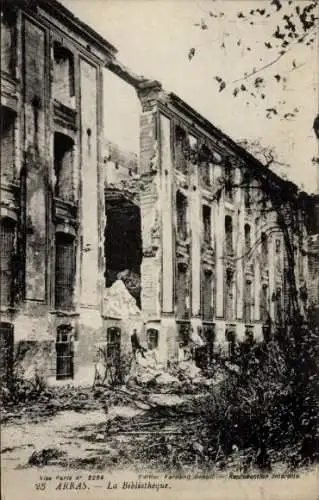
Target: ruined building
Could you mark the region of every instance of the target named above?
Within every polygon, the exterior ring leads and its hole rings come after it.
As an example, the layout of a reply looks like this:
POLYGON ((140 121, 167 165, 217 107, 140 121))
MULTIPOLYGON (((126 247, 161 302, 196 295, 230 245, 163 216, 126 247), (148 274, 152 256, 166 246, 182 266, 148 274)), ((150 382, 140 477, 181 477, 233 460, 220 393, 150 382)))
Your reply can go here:
POLYGON ((115 54, 115 48, 74 17, 57 2, 10 3, 1 11, 1 318, 1 335, 10 343, 13 338, 20 351, 47 375, 59 378, 74 377, 74 367, 82 365, 93 347, 90 341, 91 330, 102 329, 101 306, 102 301, 104 249, 103 245, 104 231, 103 213, 104 207, 103 184, 100 179, 102 124, 102 68, 115 54))
POLYGON ((293 205, 293 218, 288 208, 283 215, 291 238, 295 231, 297 290, 304 290, 307 278, 306 233, 302 212, 296 209, 297 189, 268 170, 174 94, 165 92, 159 83, 134 76, 116 60, 116 49, 56 1, 3 5, 1 17, 1 347, 5 353, 4 376, 11 373, 13 354, 23 365, 26 372, 32 367, 51 380, 72 379, 77 383, 92 382, 97 350, 102 346, 111 360, 119 364, 122 353, 129 352, 132 329, 137 328, 142 346, 157 351, 162 362, 182 360, 185 346, 204 346, 210 354, 218 345, 227 356, 236 341, 248 334, 258 338, 270 334, 271 325, 285 321, 291 306, 289 266, 285 250, 285 240, 267 187, 272 186, 279 198, 285 197, 287 207, 293 205), (108 71, 135 90, 140 103, 140 148, 138 156, 125 153, 105 137, 103 119, 103 71, 108 71))

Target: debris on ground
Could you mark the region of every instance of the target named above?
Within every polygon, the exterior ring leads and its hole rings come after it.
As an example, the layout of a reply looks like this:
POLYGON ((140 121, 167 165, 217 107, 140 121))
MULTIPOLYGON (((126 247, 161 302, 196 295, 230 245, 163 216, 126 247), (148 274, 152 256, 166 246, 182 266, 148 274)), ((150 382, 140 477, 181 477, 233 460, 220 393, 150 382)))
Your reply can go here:
POLYGON ((39 467, 44 466, 57 464, 58 460, 66 454, 60 450, 56 448, 44 448, 40 450, 35 450, 30 457, 28 463, 30 465, 39 467))
POLYGON ((143 355, 136 353, 135 359, 131 366, 130 372, 126 378, 126 386, 130 388, 140 388, 152 390, 158 392, 176 394, 191 394, 196 393, 200 389, 204 391, 221 382, 224 377, 220 374, 213 373, 208 375, 203 372, 195 363, 192 359, 187 360, 171 365, 168 370, 159 359, 159 355, 156 349, 150 351, 146 351, 143 355))

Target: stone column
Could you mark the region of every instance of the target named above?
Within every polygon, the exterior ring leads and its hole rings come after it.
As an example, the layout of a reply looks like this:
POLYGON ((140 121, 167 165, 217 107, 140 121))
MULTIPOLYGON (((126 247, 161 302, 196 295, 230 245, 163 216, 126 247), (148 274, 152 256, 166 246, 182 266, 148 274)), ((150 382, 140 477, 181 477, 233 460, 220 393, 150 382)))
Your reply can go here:
POLYGON ((161 299, 161 335, 166 339, 167 357, 168 360, 175 360, 177 356, 177 343, 176 326, 174 312, 175 303, 174 296, 175 266, 174 243, 173 218, 173 212, 172 199, 174 190, 173 186, 174 182, 174 175, 172 162, 171 141, 171 121, 160 113, 160 147, 161 169, 160 175, 161 195, 161 220, 162 224, 161 241, 162 254, 161 299))
MULTIPOLYGON (((160 161, 157 128, 157 94, 161 87, 152 82, 147 82, 139 89, 138 96, 142 105, 142 113, 140 119, 140 150, 139 173, 141 177, 140 202, 143 256, 141 267, 141 304, 145 322, 160 321, 161 303, 161 239, 162 223, 160 213, 161 198, 160 193, 161 186, 160 179, 160 161)), ((158 343, 162 344, 161 334, 158 343)))
POLYGON ((161 91, 161 87, 158 82, 147 81, 140 85, 138 92, 142 105, 140 145, 140 170, 143 187, 141 193, 141 209, 143 252, 143 261, 141 267, 142 309, 146 324, 156 320, 160 324, 159 347, 160 358, 163 362, 177 357, 176 326, 174 312, 174 266, 173 209, 172 204, 173 190, 173 171, 171 145, 171 123, 169 118, 159 112, 157 104, 161 91))

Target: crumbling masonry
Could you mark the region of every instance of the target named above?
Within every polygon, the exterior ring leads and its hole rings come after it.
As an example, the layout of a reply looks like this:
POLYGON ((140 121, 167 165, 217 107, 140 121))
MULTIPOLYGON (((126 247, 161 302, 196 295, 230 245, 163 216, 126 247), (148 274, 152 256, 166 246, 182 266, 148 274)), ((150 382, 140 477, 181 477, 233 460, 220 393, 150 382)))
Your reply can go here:
MULTIPOLYGON (((10 378, 13 355, 21 360, 26 372, 36 370, 50 380, 73 379, 75 383, 93 383, 97 349, 104 345, 113 360, 130 351, 130 336, 136 327, 143 346, 157 350, 159 359, 164 363, 182 360, 189 345, 204 347, 204 355, 196 360, 200 365, 218 348, 227 356, 237 340, 248 334, 260 338, 270 335, 271 324, 283 321, 289 313, 289 276, 283 238, 274 212, 255 171, 264 172, 262 165, 175 95, 164 91, 159 83, 135 76, 116 60, 116 49, 57 2, 53 0, 29 3, 2 3, 1 22, 1 316, 2 376, 10 378), (108 71, 135 88, 141 104, 139 157, 124 153, 103 136, 103 71, 108 71)), ((302 241, 297 240, 296 274, 299 288, 305 287, 308 272, 305 248, 307 237, 302 212, 297 212, 297 222, 302 241)), ((298 189, 273 174, 269 174, 274 185, 294 200, 298 189)))

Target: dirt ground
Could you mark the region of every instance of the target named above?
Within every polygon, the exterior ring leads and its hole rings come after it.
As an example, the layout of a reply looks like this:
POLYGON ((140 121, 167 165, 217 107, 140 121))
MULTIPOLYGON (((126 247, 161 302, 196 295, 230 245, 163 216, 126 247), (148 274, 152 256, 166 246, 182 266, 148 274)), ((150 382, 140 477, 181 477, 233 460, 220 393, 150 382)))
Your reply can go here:
POLYGON ((39 411, 22 408, 20 413, 16 408, 5 416, 1 431, 1 459, 3 472, 23 467, 51 465, 100 470, 127 466, 144 467, 146 461, 150 468, 162 465, 158 459, 158 452, 165 455, 165 448, 169 447, 168 441, 180 437, 184 428, 180 408, 190 399, 185 396, 158 394, 152 394, 147 397, 147 402, 135 401, 130 404, 117 404, 106 409, 103 400, 95 402, 93 409, 61 409, 48 416, 48 411, 39 411), (52 450, 46 457, 38 456, 42 450, 52 450), (31 455, 36 456, 36 460, 30 459, 31 455))
MULTIPOLYGON (((49 400, 35 403, 17 405, 2 412, 1 439, 1 465, 3 474, 22 468, 39 468, 47 466, 70 470, 107 471, 122 469, 159 472, 167 471, 185 474, 191 474, 210 471, 222 477, 234 471, 245 472, 259 472, 253 465, 248 465, 247 456, 235 449, 230 456, 225 457, 221 450, 210 448, 210 436, 200 412, 200 402, 206 395, 188 394, 183 395, 156 393, 141 394, 124 389, 114 392, 101 393, 98 397, 90 391, 66 391, 49 400)), ((283 453, 283 459, 276 457, 272 460, 273 467, 272 472, 279 473, 288 472, 283 453)))

